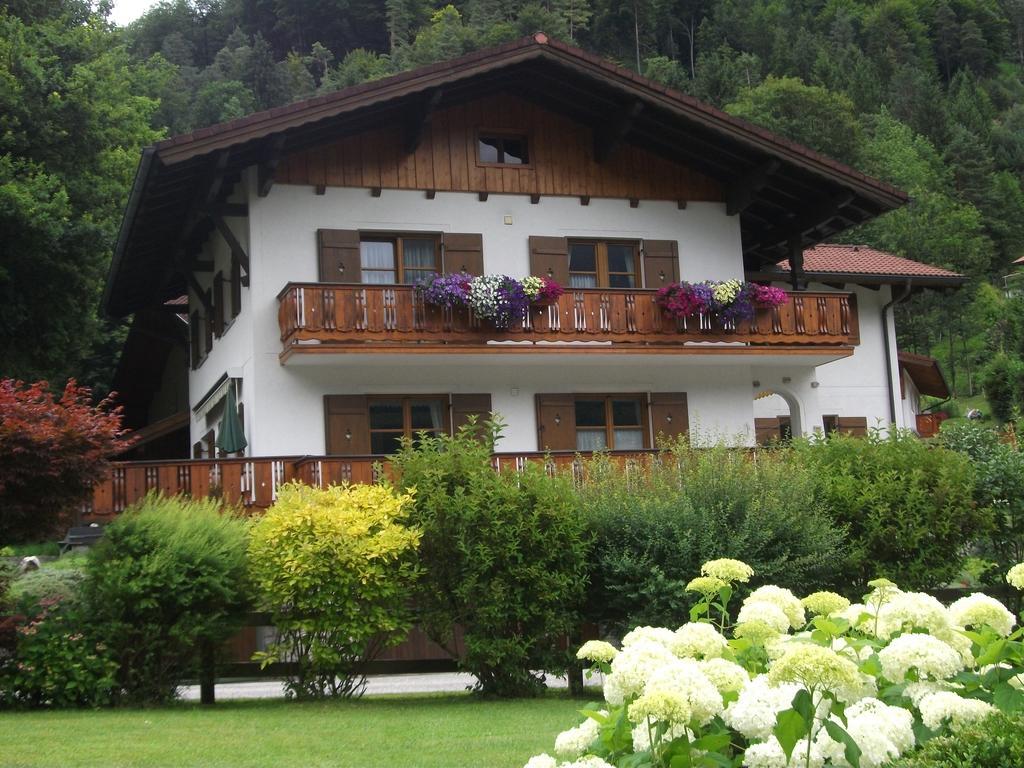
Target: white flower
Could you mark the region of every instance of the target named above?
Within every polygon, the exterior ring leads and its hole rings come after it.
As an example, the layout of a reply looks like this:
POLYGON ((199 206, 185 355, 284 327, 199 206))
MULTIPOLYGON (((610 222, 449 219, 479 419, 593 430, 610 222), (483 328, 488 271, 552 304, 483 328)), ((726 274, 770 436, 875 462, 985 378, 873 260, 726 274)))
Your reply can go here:
POLYGON ((671 649, 675 641, 675 634, 670 629, 659 627, 644 626, 635 628, 629 632, 622 638, 621 645, 624 650, 635 644, 645 641, 655 642, 667 648, 671 649))
POLYGON ((597 756, 587 756, 570 763, 562 763, 558 768, 616 768, 597 756))
MULTIPOLYGON (((768 674, 771 684, 797 683, 808 689, 825 690, 843 694, 848 691, 858 692, 863 685, 857 665, 829 648, 805 643, 798 643, 789 645, 784 654, 771 666, 768 674)), ((842 698, 853 698, 856 694, 852 696, 842 696, 842 698)))
POLYGON ((717 578, 726 582, 748 582, 753 574, 753 569, 742 561, 726 558, 722 558, 705 562, 701 568, 701 575, 717 578))
POLYGON ((636 723, 646 716, 661 722, 684 724, 694 721, 700 725, 705 725, 723 710, 724 704, 721 695, 715 685, 702 671, 698 663, 690 659, 674 659, 671 663, 665 664, 651 673, 640 697, 629 709, 629 718, 636 723), (664 712, 657 711, 659 707, 666 707, 664 712))
POLYGON ((749 673, 742 666, 722 658, 710 658, 698 662, 698 666, 703 673, 715 686, 720 692, 739 691, 750 681, 749 673))
POLYGON ((792 760, 787 760, 784 751, 776 738, 772 736, 766 741, 749 745, 744 753, 742 765, 748 768, 788 768, 788 766, 803 766, 807 765, 811 768, 819 768, 824 765, 824 757, 819 747, 814 743, 810 743, 810 760, 807 764, 808 742, 806 738, 796 743, 792 753, 792 760))
POLYGON ((745 601, 744 605, 755 602, 768 602, 780 608, 786 615, 790 626, 794 629, 800 629, 807 623, 803 603, 790 590, 772 585, 765 585, 753 591, 745 601))
POLYGON ((581 646, 576 655, 577 659, 608 663, 612 661, 618 652, 611 644, 603 641, 592 640, 586 642, 581 646))
MULTIPOLYGON (((635 726, 632 731, 632 740, 634 753, 648 750, 651 746, 650 739, 650 732, 653 728, 649 729, 645 721, 635 726)), ((684 735, 689 735, 688 729, 684 726, 678 725, 668 727, 661 739, 662 743, 672 741, 684 735)))
POLYGON ((561 733, 556 737, 554 749, 557 755, 564 759, 574 759, 586 753, 593 742, 600 736, 600 724, 595 720, 589 718, 578 726, 561 733))
POLYGON ((666 646, 651 640, 639 640, 628 647, 624 647, 611 662, 611 673, 605 678, 604 693, 606 701, 614 706, 620 706, 626 699, 640 694, 651 674, 660 667, 678 660, 666 646))
POLYGON ((900 631, 909 631, 915 628, 927 629, 933 635, 950 629, 952 624, 945 607, 935 598, 924 593, 899 593, 892 596, 878 611, 878 637, 885 639, 900 631))
POLYGON ((980 700, 966 699, 954 693, 947 691, 942 691, 927 695, 920 700, 919 707, 923 723, 932 730, 937 730, 948 720, 951 728, 955 730, 967 724, 983 719, 996 711, 993 706, 980 700))
POLYGON ((1011 633, 1016 622, 1013 615, 1001 602, 982 593, 974 593, 957 600, 949 606, 948 611, 949 616, 953 623, 962 627, 972 626, 976 628, 983 626, 989 626, 1001 635, 1006 636, 1011 633))
MULTIPOLYGON (((847 723, 845 729, 861 750, 860 768, 880 768, 914 746, 913 714, 899 707, 889 706, 874 698, 866 698, 846 710, 847 723)), ((816 742, 832 766, 850 766, 845 757, 845 746, 840 742, 834 741, 823 728, 816 737, 816 742)))
POLYGON ((951 677, 964 668, 964 663, 959 653, 949 645, 938 639, 924 634, 905 634, 898 637, 878 653, 885 678, 896 683, 903 682, 908 671, 913 668, 917 670, 920 677, 936 680, 943 680, 951 677))
POLYGON ((769 683, 767 675, 759 675, 740 691, 739 697, 726 708, 722 716, 726 723, 749 739, 766 739, 771 735, 776 723, 776 717, 779 712, 790 709, 796 693, 801 689, 799 685, 791 684, 773 686, 769 683))
POLYGON ((683 625, 675 631, 673 640, 669 647, 678 656, 686 658, 712 658, 721 656, 727 645, 727 640, 710 624, 699 622, 692 622, 683 625))
POLYGON ((1019 590, 1024 591, 1024 562, 1011 567, 1006 576, 1006 579, 1009 584, 1019 590))
POLYGON ((846 598, 836 593, 828 591, 819 591, 804 597, 801 601, 803 605, 808 611, 814 615, 823 615, 827 616, 844 610, 850 606, 850 601, 846 598))
POLYGON ((734 631, 735 637, 748 637, 755 640, 764 640, 775 635, 786 633, 790 626, 789 619, 783 609, 771 602, 763 601, 752 601, 747 600, 741 607, 737 617, 737 625, 734 631))
POLYGON ((903 695, 911 701, 914 706, 919 706, 922 699, 930 694, 942 691, 948 691, 952 689, 953 684, 943 681, 922 681, 907 684, 904 689, 903 695))
POLYGON ((557 768, 557 761, 552 757, 545 753, 533 757, 525 764, 524 768, 557 768))
POLYGON ((831 617, 844 619, 854 628, 866 625, 875 615, 875 605, 869 605, 862 603, 855 603, 842 610, 831 614, 831 617))

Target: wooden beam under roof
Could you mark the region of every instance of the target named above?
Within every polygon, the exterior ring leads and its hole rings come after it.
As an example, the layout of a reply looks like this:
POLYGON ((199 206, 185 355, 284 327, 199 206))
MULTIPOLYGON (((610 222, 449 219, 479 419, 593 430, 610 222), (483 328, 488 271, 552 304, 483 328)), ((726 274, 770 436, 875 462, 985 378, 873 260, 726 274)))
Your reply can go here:
POLYGON ((620 110, 614 119, 610 122, 599 123, 593 132, 593 156, 596 163, 604 163, 623 141, 643 109, 643 102, 636 99, 620 110))
POLYGON ((731 183, 728 189, 726 197, 727 202, 726 211, 727 215, 733 216, 743 212, 753 203, 757 196, 769 182, 773 174, 777 172, 781 166, 780 160, 773 157, 765 160, 731 183))
POLYGON ((410 155, 416 152, 422 142, 426 130, 430 123, 433 113, 439 105, 444 93, 444 88, 435 88, 430 91, 427 96, 419 101, 411 117, 405 125, 405 138, 403 144, 403 148, 406 155, 410 155))
POLYGON ((258 166, 258 176, 257 193, 259 197, 267 197, 274 183, 274 175, 283 153, 286 140, 286 136, 282 133, 274 136, 267 142, 261 161, 258 166))

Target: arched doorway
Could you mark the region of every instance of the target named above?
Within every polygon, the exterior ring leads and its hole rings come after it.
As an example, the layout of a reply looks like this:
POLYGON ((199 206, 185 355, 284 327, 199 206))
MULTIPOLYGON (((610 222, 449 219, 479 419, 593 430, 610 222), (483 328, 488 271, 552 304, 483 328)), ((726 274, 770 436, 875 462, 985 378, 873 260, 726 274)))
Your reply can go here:
POLYGON ((755 442, 759 445, 767 445, 782 442, 787 442, 793 438, 802 436, 800 404, 792 394, 775 389, 766 389, 754 394, 754 418, 755 442))

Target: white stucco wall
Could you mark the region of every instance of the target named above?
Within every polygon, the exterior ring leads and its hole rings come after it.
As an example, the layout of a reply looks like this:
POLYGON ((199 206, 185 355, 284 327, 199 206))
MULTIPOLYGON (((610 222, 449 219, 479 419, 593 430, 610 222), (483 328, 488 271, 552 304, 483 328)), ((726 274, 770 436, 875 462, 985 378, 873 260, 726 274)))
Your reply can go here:
POLYGON ((901 408, 904 427, 917 432, 917 427, 916 416, 921 412, 920 405, 920 394, 912 379, 905 372, 901 372, 904 384, 904 396, 901 402, 901 408))

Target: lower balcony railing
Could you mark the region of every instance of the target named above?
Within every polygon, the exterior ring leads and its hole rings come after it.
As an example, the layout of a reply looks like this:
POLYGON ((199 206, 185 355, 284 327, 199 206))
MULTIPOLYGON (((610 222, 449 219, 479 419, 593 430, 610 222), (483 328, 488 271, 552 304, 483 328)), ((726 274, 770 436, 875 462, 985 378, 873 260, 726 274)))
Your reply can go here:
POLYGON ((379 286, 340 284, 289 284, 279 295, 279 319, 284 359, 296 352, 371 351, 488 351, 512 349, 522 351, 591 349, 595 342, 626 351, 707 351, 707 342, 730 343, 726 350, 736 353, 738 345, 755 350, 766 347, 848 348, 860 342, 855 296, 847 293, 793 292, 786 304, 772 309, 758 309, 753 319, 730 323, 708 314, 679 320, 669 317, 656 303, 654 290, 572 289, 549 306, 536 307, 510 328, 498 329, 466 308, 442 308, 426 304, 421 294, 412 286, 379 286))
MULTIPOLYGON (((387 460, 379 456, 340 457, 292 456, 114 463, 108 476, 95 485, 91 499, 81 509, 83 522, 101 522, 119 513, 154 490, 169 495, 183 494, 194 498, 215 497, 246 508, 265 509, 275 502, 278 490, 286 482, 297 481, 318 487, 344 483, 373 483, 390 472, 387 460)), ((583 480, 585 467, 584 454, 501 453, 493 456, 493 466, 498 470, 520 470, 529 462, 543 462, 549 472, 571 472, 577 480, 583 480)), ((611 452, 610 459, 626 466, 637 466, 657 455, 655 451, 611 452)))

